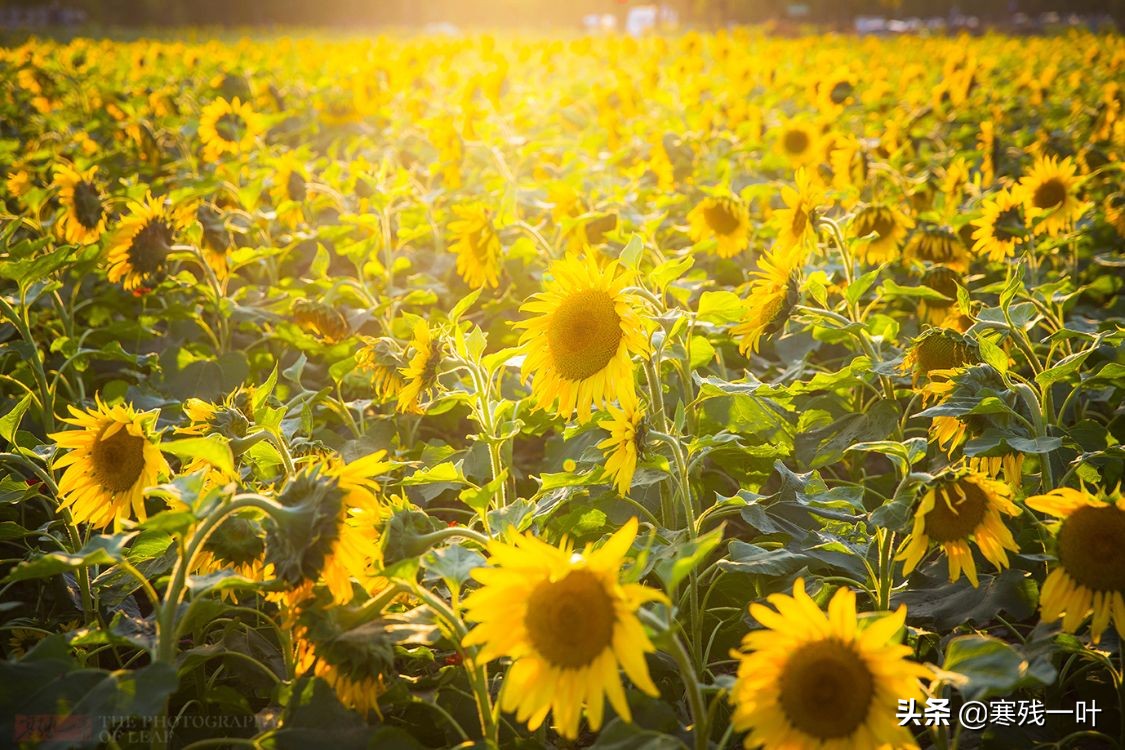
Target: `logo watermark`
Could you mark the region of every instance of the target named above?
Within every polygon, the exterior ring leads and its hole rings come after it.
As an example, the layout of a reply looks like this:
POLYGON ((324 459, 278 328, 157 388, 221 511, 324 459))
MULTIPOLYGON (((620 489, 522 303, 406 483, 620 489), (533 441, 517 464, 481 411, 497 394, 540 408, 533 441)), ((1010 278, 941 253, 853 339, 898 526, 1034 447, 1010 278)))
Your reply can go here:
POLYGON ((1059 715, 1069 716, 1075 725, 1097 727, 1097 715, 1102 712, 1095 701, 1077 701, 1071 709, 1047 709, 1042 700, 1025 700, 995 699, 987 701, 965 701, 954 715, 948 699, 930 698, 922 704, 913 699, 899 699, 896 716, 900 726, 949 726, 955 721, 964 729, 978 730, 993 726, 1045 726, 1050 716, 1059 715))
POLYGON ((14 716, 13 738, 16 743, 62 742, 141 743, 168 743, 177 733, 190 734, 208 733, 214 737, 244 734, 248 730, 255 733, 260 729, 258 720, 255 716, 233 715, 127 716, 74 714, 61 716, 48 714, 18 714, 14 716))

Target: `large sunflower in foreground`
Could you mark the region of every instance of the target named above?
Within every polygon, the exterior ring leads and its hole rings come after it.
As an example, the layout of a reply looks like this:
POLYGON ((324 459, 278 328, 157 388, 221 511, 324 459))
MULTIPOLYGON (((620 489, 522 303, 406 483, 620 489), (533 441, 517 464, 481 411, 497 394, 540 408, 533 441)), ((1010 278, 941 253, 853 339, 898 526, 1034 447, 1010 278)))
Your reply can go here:
POLYGON ((615 261, 599 269, 595 256, 591 255, 584 259, 569 257, 553 262, 545 289, 520 307, 521 311, 535 314, 534 318, 515 324, 524 331, 520 339, 521 350, 526 355, 521 373, 525 380, 533 375, 532 396, 540 408, 549 409, 554 403, 558 415, 568 419, 577 411, 579 421, 588 421, 592 407, 600 407, 626 390, 634 391, 632 354, 647 354, 649 348, 638 295, 625 291, 632 279, 632 273, 620 271, 615 261))
POLYGON ((707 196, 687 214, 692 241, 697 243, 713 237, 716 241, 716 253, 722 258, 733 257, 745 249, 748 243, 750 228, 749 210, 743 201, 731 196, 707 196))
POLYGON ((69 243, 85 245, 95 242, 100 238, 106 227, 106 212, 103 205, 101 194, 94 180, 97 169, 96 165, 81 172, 68 165, 61 165, 56 169, 54 184, 58 189, 58 200, 65 209, 65 213, 60 221, 59 227, 63 237, 69 243))
POLYGON ((950 472, 927 487, 915 511, 912 529, 896 559, 904 561, 904 576, 913 571, 928 550, 931 541, 941 546, 948 559, 950 580, 955 581, 963 571, 972 585, 977 588, 979 583, 970 543, 974 541, 986 559, 999 569, 1008 567, 1007 551, 1018 552, 1019 548, 1001 515, 1016 516, 1021 511, 1011 502, 1011 491, 1006 484, 977 473, 965 472, 950 472))
POLYGON ((755 272, 756 279, 751 282, 745 303, 745 309, 742 321, 732 328, 731 334, 738 339, 739 350, 745 355, 749 351, 757 352, 762 337, 772 335, 781 330, 798 298, 798 284, 795 252, 781 253, 772 252, 762 256, 759 262, 760 270, 755 272))
POLYGON ((745 748, 765 747, 792 750, 867 750, 917 747, 910 732, 894 718, 899 700, 924 699, 920 681, 932 675, 929 669, 908 659, 912 648, 898 642, 906 617, 906 607, 878 618, 859 620, 854 592, 843 587, 835 593, 825 614, 805 591, 802 578, 795 582, 793 595, 775 594, 768 597, 775 610, 761 604, 750 604, 750 615, 765 627, 743 637, 742 651, 731 654, 740 661, 736 681, 731 696, 735 708, 731 719, 736 730, 750 730, 744 739, 745 748))
POLYGON ((204 147, 203 156, 207 162, 217 162, 223 155, 237 155, 251 150, 258 135, 263 132, 264 126, 261 116, 254 111, 250 104, 241 102, 236 96, 231 101, 220 97, 204 107, 200 115, 198 132, 204 147))
POLYGON ((1111 621, 1120 637, 1125 639, 1125 500, 1119 488, 1112 493, 1095 496, 1085 491, 1068 488, 1058 488, 1049 493, 1028 498, 1025 503, 1033 509, 1061 519, 1056 534, 1057 565, 1050 572, 1042 588, 1040 598, 1042 619, 1048 622, 1062 618, 1062 628, 1068 632, 1076 632, 1088 615, 1093 614, 1090 628, 1092 641, 1097 644, 1111 621))
POLYGON ((110 242, 107 257, 109 280, 114 283, 120 282, 126 290, 133 290, 159 281, 165 272, 168 255, 171 251, 175 231, 180 223, 178 217, 169 209, 164 200, 148 194, 144 200, 131 202, 129 215, 122 219, 110 242))
POLYGON ((597 731, 602 723, 606 697, 621 718, 632 720, 618 670, 623 669, 635 686, 653 697, 658 694, 645 662, 645 654, 655 651, 635 612, 645 602, 661 599, 659 592, 634 583, 619 583, 619 574, 639 526, 634 517, 599 548, 588 547, 579 554, 567 547, 554 547, 527 533, 509 544, 493 540, 489 546, 492 566, 474 569, 473 575, 483 586, 465 600, 466 618, 478 623, 463 641, 465 646, 481 646, 477 658, 483 662, 505 657, 513 660, 499 694, 500 707, 535 731, 552 711, 556 728, 565 738, 576 739, 583 706, 591 729, 597 731))
POLYGON ((615 486, 622 495, 628 494, 640 455, 643 453, 645 440, 644 411, 640 405, 634 392, 625 390, 620 395, 620 407, 608 406, 610 418, 601 422, 601 426, 610 432, 610 436, 597 444, 605 456, 604 468, 607 474, 613 478, 615 486))
POLYGON ((116 531, 129 519, 144 521, 147 517, 144 505, 144 490, 169 474, 170 469, 154 439, 151 414, 138 413, 130 405, 118 404, 107 406, 99 397, 94 408, 83 411, 70 406, 72 417, 62 420, 78 428, 50 434, 58 447, 71 451, 53 463, 55 469, 66 468, 58 484, 62 508, 70 508, 76 523, 87 522, 99 530, 113 524, 116 531))
POLYGON ((1022 178, 1017 189, 1024 206, 1027 219, 1035 232, 1054 236, 1069 228, 1084 212, 1087 206, 1077 197, 1078 181, 1076 174, 1076 166, 1070 158, 1060 160, 1055 157, 1041 157, 1035 163, 1029 173, 1022 178))
POLYGON ((495 288, 499 286, 501 244, 488 209, 478 202, 468 205, 452 207, 458 219, 450 223, 449 231, 456 238, 450 249, 457 255, 456 268, 458 275, 473 289, 484 287, 495 288))

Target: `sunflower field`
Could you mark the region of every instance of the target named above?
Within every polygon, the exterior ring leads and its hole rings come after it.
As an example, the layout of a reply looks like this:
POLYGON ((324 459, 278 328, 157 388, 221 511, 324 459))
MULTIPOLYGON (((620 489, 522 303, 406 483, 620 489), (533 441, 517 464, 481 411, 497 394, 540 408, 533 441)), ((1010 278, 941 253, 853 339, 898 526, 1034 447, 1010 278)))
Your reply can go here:
POLYGON ((1028 748, 1125 749, 1125 447, 1125 304, 1125 39, 1116 35, 861 38, 734 29, 638 37, 531 34, 213 37, 198 31, 176 39, 29 41, 0 51, 0 746, 28 748, 691 748, 1028 748))

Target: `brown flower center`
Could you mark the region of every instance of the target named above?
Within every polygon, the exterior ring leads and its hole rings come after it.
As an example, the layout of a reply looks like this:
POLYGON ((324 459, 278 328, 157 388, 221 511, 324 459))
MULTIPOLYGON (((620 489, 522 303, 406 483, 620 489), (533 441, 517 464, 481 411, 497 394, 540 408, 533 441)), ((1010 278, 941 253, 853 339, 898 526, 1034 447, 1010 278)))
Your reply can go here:
POLYGON ((932 540, 939 543, 966 539, 972 534, 982 521, 988 506, 988 499, 984 491, 976 483, 958 480, 954 484, 941 487, 935 490, 936 496, 934 506, 925 516, 925 533, 932 540))
POLYGON ((798 156, 803 154, 810 146, 811 140, 808 134, 804 130, 798 129, 792 129, 785 132, 783 139, 783 146, 786 152, 792 155, 798 156))
POLYGON ((610 293, 602 290, 586 290, 573 293, 566 298, 552 316, 548 326, 547 337, 552 360, 562 377, 571 380, 582 380, 603 370, 616 354, 622 338, 621 319, 616 310, 615 302, 610 293))
POLYGON ((874 694, 874 681, 872 673, 860 655, 848 645, 833 638, 805 644, 789 657, 780 677, 780 705, 787 719, 799 731, 821 740, 847 738, 866 721, 874 694))
POLYGON ((717 200, 705 206, 703 212, 706 223, 717 235, 732 235, 739 227, 741 223, 735 206, 726 200, 717 200))
POLYGON ((74 213, 81 225, 87 229, 94 229, 102 219, 103 209, 100 197, 96 187, 88 181, 81 181, 75 185, 73 197, 74 201, 74 213))
POLYGON ((1058 548, 1059 560, 1066 571, 1075 581, 1094 591, 1111 591, 1125 593, 1125 512, 1114 506, 1107 505, 1103 507, 1086 506, 1078 509, 1063 521, 1058 538, 1058 548))
POLYGON ((530 596, 524 623, 533 646, 538 653, 552 665, 564 669, 578 669, 588 665, 612 645, 615 616, 614 603, 603 582, 593 572, 577 568, 558 581, 545 581, 539 584, 530 596))
POLYGON ((221 139, 229 143, 238 143, 242 138, 246 130, 246 122, 239 116, 232 113, 227 113, 218 118, 215 128, 217 133, 221 139))
POLYGON ((163 271, 166 258, 171 249, 172 239, 172 230, 164 221, 158 219, 149 221, 134 237, 128 252, 129 263, 136 272, 146 277, 151 277, 163 271))
POLYGON ((1053 208, 1058 206, 1064 202, 1068 194, 1066 186, 1059 178, 1052 178, 1037 186, 1034 192, 1032 200, 1036 208, 1044 210, 1053 208))
POLYGON ((112 435, 107 438, 102 437, 113 423, 108 423, 103 428, 92 449, 92 461, 94 478, 104 488, 112 492, 123 492, 132 488, 141 475, 145 464, 144 454, 145 438, 128 433, 127 426, 123 425, 112 435))

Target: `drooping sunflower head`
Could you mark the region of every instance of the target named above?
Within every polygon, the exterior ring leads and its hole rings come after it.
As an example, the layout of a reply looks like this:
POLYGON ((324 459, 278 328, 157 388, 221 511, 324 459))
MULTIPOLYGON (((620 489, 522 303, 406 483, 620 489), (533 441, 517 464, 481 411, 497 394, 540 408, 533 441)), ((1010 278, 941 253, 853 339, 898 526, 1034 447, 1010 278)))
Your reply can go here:
MULTIPOLYGON (((265 580, 267 572, 264 562, 265 544, 264 531, 257 522, 244 517, 228 517, 209 537, 196 558, 196 564, 199 571, 204 574, 230 571, 239 576, 255 581, 265 580)), ((225 598, 236 598, 235 591, 225 588, 223 592, 225 598)))
POLYGON ((244 103, 237 96, 232 99, 218 98, 203 108, 200 117, 198 132, 204 147, 204 159, 210 162, 215 162, 225 155, 235 156, 247 152, 253 147, 255 140, 264 130, 264 125, 260 115, 256 113, 248 102, 244 103))
POLYGON ((772 336, 781 330, 799 299, 799 266, 797 262, 798 254, 793 252, 778 252, 774 251, 762 256, 747 295, 743 318, 730 332, 737 339, 740 351, 745 355, 750 351, 757 352, 762 338, 772 336))
POLYGON ((435 390, 439 384, 438 380, 445 351, 443 340, 432 331, 426 321, 420 320, 415 323, 410 348, 413 352, 406 366, 398 371, 404 383, 398 394, 398 412, 421 412, 421 398, 435 390))
POLYGON ((909 229, 915 225, 913 219, 889 205, 869 205, 860 209, 853 219, 852 230, 855 237, 860 238, 875 234, 873 239, 857 243, 856 252, 864 263, 873 265, 894 260, 909 229))
POLYGON ((449 230, 455 239, 450 249, 457 254, 456 271, 468 285, 475 289, 483 287, 495 288, 499 286, 501 243, 492 221, 492 214, 481 202, 456 206, 452 209, 458 218, 449 224, 449 230))
POLYGON ((904 560, 904 574, 909 575, 919 563, 933 542, 940 546, 948 558, 950 581, 955 581, 963 570, 973 587, 978 586, 977 569, 969 542, 974 542, 986 559, 1000 570, 1008 566, 1008 551, 1018 552, 1019 548, 1001 515, 1016 516, 1020 510, 1011 502, 1011 491, 1007 485, 982 474, 958 470, 951 470, 939 476, 925 488, 915 511, 913 528, 896 560, 904 560))
POLYGON ((1095 493, 1071 488, 1058 488, 1046 494, 1030 497, 1026 501, 1028 507, 1061 519, 1057 527, 1055 541, 1057 564, 1053 566, 1043 586, 1040 598, 1042 619, 1048 622, 1062 618, 1062 628, 1068 632, 1076 632, 1088 615, 1093 614, 1089 630, 1095 644, 1112 621, 1119 637, 1125 638, 1125 500, 1119 487, 1115 490, 1095 493))
POLYGON ((515 324, 523 330, 519 346, 526 356, 522 369, 524 379, 532 378, 532 396, 539 408, 554 408, 559 416, 569 418, 577 412, 580 422, 588 421, 592 407, 600 407, 623 390, 634 390, 632 355, 646 355, 649 348, 640 297, 625 290, 633 277, 612 261, 601 269, 593 254, 584 259, 568 257, 552 263, 544 289, 521 307, 521 311, 536 314, 532 319, 515 324))
POLYGON ((1001 190, 983 204, 981 218, 975 222, 975 229, 971 235, 974 242, 972 249, 978 256, 986 256, 994 262, 1000 262, 1014 254, 1016 249, 1025 240, 1026 230, 1023 218, 1022 204, 1011 191, 1001 190))
POLYGON ((902 371, 912 373, 915 384, 941 372, 953 370, 981 362, 979 345, 974 339, 947 328, 929 328, 913 340, 905 356, 902 365, 902 371))
POLYGON ((292 303, 291 314, 294 323, 305 331, 318 337, 326 343, 331 344, 338 343, 351 335, 351 328, 343 314, 334 307, 321 301, 299 298, 292 303))
POLYGON ((384 401, 395 399, 405 383, 399 371, 404 365, 401 356, 401 352, 392 339, 384 338, 365 338, 362 346, 355 354, 356 365, 358 369, 371 375, 374 393, 379 400, 384 401))
POLYGON ((824 202, 824 194, 822 186, 812 174, 803 167, 795 172, 795 187, 785 186, 780 193, 787 208, 777 210, 774 214, 774 222, 778 229, 778 235, 775 247, 780 251, 796 250, 802 257, 815 247, 817 240, 817 210, 824 202))
POLYGON ((957 312, 958 291, 963 287, 962 275, 949 266, 938 265, 927 269, 921 280, 922 285, 926 286, 947 298, 943 300, 923 298, 919 303, 919 312, 921 319, 932 325, 939 326, 943 325, 948 317, 957 312))
POLYGON ((615 487, 623 495, 627 495, 631 485, 638 461, 644 456, 646 434, 645 413, 633 392, 623 391, 620 397, 620 407, 608 406, 610 418, 601 422, 601 426, 609 431, 610 436, 597 444, 606 457, 604 466, 605 472, 613 479, 615 487))
POLYGON ((1029 173, 1022 178, 1017 189, 1018 194, 1022 201, 1027 218, 1035 233, 1055 236, 1069 228, 1086 211, 1087 205, 1078 198, 1079 182, 1076 165, 1069 157, 1060 161, 1057 157, 1039 157, 1029 173))
POLYGON ((271 517, 267 529, 267 562, 273 565, 278 577, 294 588, 317 579, 340 534, 341 520, 344 494, 337 478, 328 475, 319 466, 303 469, 287 483, 277 500, 288 512, 271 517))
POLYGON ((750 226, 749 211, 745 203, 733 196, 707 196, 688 213, 689 229, 692 240, 697 243, 710 238, 716 239, 716 253, 723 258, 733 257, 746 248, 748 242, 750 226))
POLYGON ((385 676, 394 672, 394 647, 381 622, 370 622, 347 628, 341 610, 327 606, 328 602, 307 602, 299 607, 294 626, 296 655, 295 666, 299 673, 310 671, 328 683, 332 687, 341 703, 365 716, 371 712, 381 715, 377 701, 386 691, 385 676))
POLYGON ((132 406, 124 404, 107 405, 98 398, 93 409, 83 410, 69 406, 72 416, 63 420, 77 428, 49 435, 59 447, 71 452, 53 462, 56 469, 67 468, 58 484, 62 509, 70 509, 76 523, 86 522, 99 529, 112 525, 119 530, 127 520, 145 521, 147 517, 144 502, 144 489, 156 484, 159 478, 170 474, 170 469, 159 448, 153 428, 154 415, 135 412, 132 406))
POLYGON ((84 245, 96 242, 105 230, 107 217, 104 207, 101 193, 95 181, 96 166, 80 172, 70 165, 62 164, 56 168, 54 184, 58 190, 58 197, 65 210, 59 226, 65 240, 71 243, 84 245))
POLYGON ((755 603, 750 606, 750 615, 765 627, 743 637, 742 650, 731 653, 739 662, 736 682, 730 697, 734 704, 733 725, 738 730, 749 730, 743 742, 747 750, 760 747, 828 748, 906 747, 912 742, 909 730, 898 725, 894 713, 900 699, 922 699, 921 679, 931 676, 930 670, 908 659, 912 648, 898 643, 906 615, 905 606, 876 618, 858 618, 855 594, 849 589, 839 589, 829 603, 826 615, 806 592, 803 579, 796 580, 792 597, 776 593, 768 598, 777 610, 755 603))
POLYGON ((129 215, 122 219, 110 243, 107 258, 109 280, 114 283, 120 282, 125 289, 130 291, 159 282, 166 272, 167 256, 171 251, 176 230, 182 225, 182 218, 168 207, 164 200, 149 194, 144 201, 132 202, 129 215))
POLYGON ((481 646, 477 658, 483 662, 505 657, 513 660, 500 692, 500 707, 534 730, 552 713, 557 730, 566 738, 577 738, 583 706, 592 731, 601 728, 605 697, 625 721, 631 716, 618 671, 622 668, 637 687, 650 695, 657 695, 643 656, 654 650, 635 612, 644 602, 661 598, 660 594, 639 584, 620 583, 620 571, 638 528, 633 518, 599 548, 587 547, 583 552, 552 546, 527 533, 510 544, 494 541, 489 546, 492 566, 473 570, 473 576, 483 585, 465 601, 467 619, 478 623, 463 641, 466 646, 481 646))
POLYGON ((909 261, 947 265, 964 274, 969 271, 969 255, 959 235, 950 229, 933 224, 921 224, 914 232, 904 250, 904 258, 909 261))

